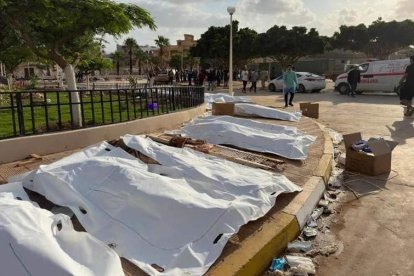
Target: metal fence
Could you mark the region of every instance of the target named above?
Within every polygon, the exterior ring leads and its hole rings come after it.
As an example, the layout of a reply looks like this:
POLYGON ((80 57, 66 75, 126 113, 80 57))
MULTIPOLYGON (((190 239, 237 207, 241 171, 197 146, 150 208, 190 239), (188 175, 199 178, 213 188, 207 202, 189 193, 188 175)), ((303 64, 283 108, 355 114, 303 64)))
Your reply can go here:
POLYGON ((110 89, 67 91, 34 91, 0 92, 0 139, 32 135, 50 132, 81 128, 74 122, 75 115, 73 111, 75 106, 80 109, 82 128, 86 128, 123 122, 164 114, 201 105, 204 101, 204 87, 165 86, 151 88, 143 87, 132 89, 110 89), (79 102, 74 102, 70 93, 79 93, 79 102))

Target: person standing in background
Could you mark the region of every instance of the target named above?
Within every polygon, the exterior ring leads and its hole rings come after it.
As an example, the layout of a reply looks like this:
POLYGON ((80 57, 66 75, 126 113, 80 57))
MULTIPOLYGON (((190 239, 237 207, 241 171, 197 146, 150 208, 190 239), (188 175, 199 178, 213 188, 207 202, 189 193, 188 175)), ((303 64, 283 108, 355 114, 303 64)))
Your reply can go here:
POLYGON ((246 93, 246 87, 249 80, 249 73, 247 69, 247 67, 245 67, 243 71, 242 69, 241 75, 241 79, 243 83, 243 87, 242 92, 245 93, 246 93))
POLYGON ((261 86, 264 91, 266 89, 265 85, 266 87, 266 83, 268 76, 268 72, 267 70, 263 70, 261 71, 260 72, 260 77, 259 77, 261 82, 261 86))
POLYGON ((287 69, 283 74, 283 83, 284 85, 283 90, 285 103, 285 107, 288 107, 288 99, 290 93, 289 105, 293 107, 293 100, 298 82, 296 74, 297 73, 292 70, 292 65, 288 65, 287 69))
POLYGON ((350 93, 348 93, 348 97, 351 94, 352 97, 355 97, 355 93, 357 86, 357 85, 361 80, 360 71, 359 71, 357 66, 354 66, 348 73, 347 80, 350 86, 350 93))
POLYGON ((400 81, 400 85, 402 85, 400 96, 401 104, 406 106, 406 112, 403 114, 406 116, 410 116, 414 113, 414 109, 412 105, 412 99, 414 96, 414 56, 410 56, 410 65, 407 66, 404 75, 400 81))
POLYGON ((253 92, 256 93, 257 87, 257 82, 259 78, 258 72, 257 72, 253 69, 251 73, 251 80, 250 78, 251 83, 250 92, 251 92, 253 88, 253 92))

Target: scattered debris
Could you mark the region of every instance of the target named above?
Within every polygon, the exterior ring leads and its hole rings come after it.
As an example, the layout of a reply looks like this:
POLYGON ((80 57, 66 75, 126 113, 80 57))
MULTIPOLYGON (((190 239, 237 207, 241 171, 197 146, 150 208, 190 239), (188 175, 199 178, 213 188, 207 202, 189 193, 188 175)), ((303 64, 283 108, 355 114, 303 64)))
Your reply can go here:
POLYGON ((40 161, 43 159, 40 155, 36 154, 29 154, 25 159, 25 161, 21 161, 16 164, 15 167, 19 167, 40 161))
POLYGON ((323 214, 329 215, 334 213, 335 211, 333 207, 334 206, 328 205, 330 206, 326 206, 324 209, 323 214))
POLYGON ((290 271, 295 272, 304 273, 315 274, 316 272, 315 266, 311 258, 307 257, 303 257, 290 255, 286 255, 285 257, 288 265, 290 266, 290 271))
POLYGON ((343 135, 338 132, 334 130, 327 128, 329 129, 327 129, 334 145, 339 145, 343 140, 343 135))
POLYGON ((307 238, 311 238, 316 236, 318 231, 317 230, 317 229, 309 227, 305 227, 303 231, 303 235, 307 238))
POLYGON ((333 254, 339 249, 338 245, 339 244, 333 243, 331 244, 319 249, 319 254, 324 256, 328 256, 333 254))
POLYGON ((311 218, 316 221, 323 213, 324 208, 318 208, 314 210, 311 215, 311 218))
POLYGON ((288 252, 295 253, 305 253, 311 250, 312 248, 312 243, 309 241, 295 241, 288 244, 288 249, 287 247, 288 252))
POLYGON ((284 269, 286 262, 287 261, 283 258, 274 258, 272 261, 272 262, 269 269, 271 272, 278 271, 282 271, 284 269))
POLYGON ((328 206, 330 202, 327 200, 325 200, 321 199, 318 203, 319 206, 326 207, 328 206))
POLYGON ((346 153, 342 153, 338 156, 337 160, 338 158, 338 163, 344 166, 345 166, 346 160, 346 153))

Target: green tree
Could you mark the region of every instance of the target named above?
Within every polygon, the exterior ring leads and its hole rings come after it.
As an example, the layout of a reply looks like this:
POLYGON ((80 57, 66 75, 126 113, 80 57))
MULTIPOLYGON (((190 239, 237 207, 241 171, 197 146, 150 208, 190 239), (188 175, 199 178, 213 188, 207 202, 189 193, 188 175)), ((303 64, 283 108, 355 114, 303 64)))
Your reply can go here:
MULTIPOLYGON (((96 36, 107 34, 117 36, 126 33, 134 27, 140 28, 144 26, 155 29, 156 25, 148 12, 137 5, 120 3, 109 0, 93 0, 83 1, 61 0, 0 0, 0 26, 4 26, 9 30, 27 47, 35 54, 40 57, 52 60, 65 70, 66 79, 69 90, 76 90, 76 85, 73 67, 80 61, 82 55, 96 36)), ((74 123, 81 126, 80 108, 74 106, 74 123)), ((73 102, 79 101, 79 94, 71 93, 73 102)))
POLYGON ((129 57, 129 74, 132 75, 133 71, 133 60, 134 52, 138 46, 138 45, 135 39, 131 38, 127 38, 124 43, 125 50, 129 57))
POLYGON ((414 22, 411 20, 406 20, 399 22, 395 21, 385 22, 380 18, 367 27, 363 23, 356 26, 341 26, 338 32, 335 33, 332 38, 332 45, 334 48, 351 50, 365 53, 368 56, 385 59, 391 54, 401 49, 408 47, 414 43, 414 22))
POLYGON ((138 61, 138 65, 139 75, 143 74, 142 73, 142 62, 148 61, 149 59, 149 57, 147 53, 145 53, 139 46, 134 49, 134 59, 138 61))
POLYGON ((111 55, 113 61, 116 65, 117 76, 118 74, 119 76, 120 67, 120 63, 123 58, 123 53, 119 51, 115 51, 112 55, 112 57, 111 55))
POLYGON ((5 66, 9 90, 11 90, 13 79, 12 77, 15 70, 22 62, 30 60, 33 56, 32 52, 27 47, 21 46, 16 46, 0 50, 0 60, 5 66))
MULTIPOLYGON (((210 64, 214 66, 223 66, 227 62, 229 55, 229 40, 230 26, 229 25, 222 27, 210 26, 207 31, 203 33, 198 41, 196 46, 190 49, 191 56, 200 58, 202 63, 206 63, 210 64)), ((238 26, 238 22, 236 20, 233 24, 233 34, 237 33, 238 26)))
POLYGON ((284 69, 290 64, 296 63, 301 57, 323 53, 325 47, 324 40, 319 35, 317 31, 313 28, 307 31, 306 27, 294 27, 289 30, 284 26, 280 26, 275 25, 266 32, 259 35, 258 40, 255 47, 258 54, 263 57, 269 57, 277 61, 284 69))
POLYGON ((169 64, 171 68, 180 69, 181 67, 181 54, 173 54, 171 58, 169 64))
POLYGON ((160 48, 159 53, 160 60, 161 66, 164 66, 164 51, 165 47, 170 46, 170 44, 169 39, 163 36, 159 35, 157 39, 155 39, 155 44, 160 48))
MULTIPOLYGON (((229 58, 230 25, 227 25, 223 27, 210 26, 205 33, 203 33, 198 41, 196 46, 191 48, 190 52, 192 56, 201 58, 202 63, 207 63, 215 67, 227 65, 229 58)), ((258 36, 257 32, 248 28, 238 29, 238 21, 234 21, 232 25, 233 27, 233 59, 236 64, 241 64, 245 62, 256 55, 256 51, 255 47, 258 36)))
POLYGON ((258 35, 256 31, 248 28, 243 28, 238 30, 235 36, 234 43, 234 50, 233 48, 234 56, 233 58, 236 65, 240 67, 248 62, 248 60, 256 56, 258 52, 257 51, 258 46, 257 43, 258 35))

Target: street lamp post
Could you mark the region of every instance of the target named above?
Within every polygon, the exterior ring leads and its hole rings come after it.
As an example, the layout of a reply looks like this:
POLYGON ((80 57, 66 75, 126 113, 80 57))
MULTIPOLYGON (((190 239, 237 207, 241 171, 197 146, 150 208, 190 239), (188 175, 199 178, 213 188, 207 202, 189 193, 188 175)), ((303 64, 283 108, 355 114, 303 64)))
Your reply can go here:
POLYGON ((233 37, 232 22, 232 16, 236 10, 235 7, 229 6, 227 9, 227 10, 230 15, 230 40, 229 67, 229 94, 233 96, 234 95, 233 88, 233 48, 232 50, 233 46, 232 39, 233 41, 232 35, 233 37))

